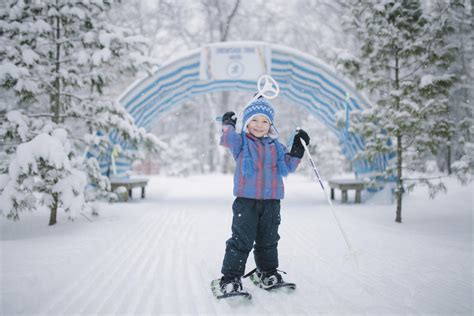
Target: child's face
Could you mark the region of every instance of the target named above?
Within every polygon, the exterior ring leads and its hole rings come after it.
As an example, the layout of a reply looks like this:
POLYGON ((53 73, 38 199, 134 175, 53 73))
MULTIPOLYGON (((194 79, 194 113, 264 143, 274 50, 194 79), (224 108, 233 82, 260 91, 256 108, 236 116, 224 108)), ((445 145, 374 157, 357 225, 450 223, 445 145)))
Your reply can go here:
POLYGON ((254 136, 257 137, 262 137, 268 134, 270 127, 270 122, 267 118, 266 116, 261 115, 257 115, 252 118, 250 122, 247 126, 248 131, 254 136))

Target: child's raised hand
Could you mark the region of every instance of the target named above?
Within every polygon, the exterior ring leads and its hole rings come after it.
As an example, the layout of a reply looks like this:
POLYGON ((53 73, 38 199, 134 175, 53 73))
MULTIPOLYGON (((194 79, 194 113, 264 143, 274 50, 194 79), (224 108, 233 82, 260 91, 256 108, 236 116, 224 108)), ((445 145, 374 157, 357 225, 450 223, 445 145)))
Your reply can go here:
POLYGON ((309 136, 303 129, 299 129, 296 135, 295 134, 295 139, 303 139, 305 141, 306 145, 309 145, 310 141, 310 137, 309 136))
POLYGON ((232 111, 228 111, 230 112, 226 112, 222 117, 222 124, 225 125, 229 125, 234 127, 234 129, 237 121, 237 118, 234 112, 232 111))
POLYGON ((301 139, 303 139, 307 146, 310 142, 310 139, 309 135, 304 131, 305 130, 299 129, 297 133, 295 134, 292 147, 290 153, 291 156, 298 158, 302 158, 304 154, 304 147, 302 143, 301 144, 301 139))

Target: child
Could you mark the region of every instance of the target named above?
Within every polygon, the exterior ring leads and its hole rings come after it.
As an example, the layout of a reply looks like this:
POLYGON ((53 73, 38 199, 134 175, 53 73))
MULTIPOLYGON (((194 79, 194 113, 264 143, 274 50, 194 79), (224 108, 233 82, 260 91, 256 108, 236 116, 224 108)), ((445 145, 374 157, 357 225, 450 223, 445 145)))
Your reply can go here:
POLYGON ((221 271, 223 275, 220 281, 220 288, 223 293, 227 293, 242 290, 241 278, 244 274, 246 262, 250 251, 254 249, 257 277, 262 281, 263 286, 267 287, 284 281, 278 271, 278 256, 277 249, 279 237, 278 232, 278 227, 280 223, 280 201, 284 196, 284 187, 282 178, 295 170, 304 154, 304 148, 300 140, 301 138, 309 145, 309 136, 302 129, 295 135, 290 153, 277 139, 278 133, 274 125, 274 109, 267 99, 260 97, 244 109, 242 130, 239 135, 235 130, 236 119, 234 111, 225 113, 222 119, 223 131, 220 144, 229 148, 236 162, 234 177, 234 193, 236 197, 232 207, 233 211, 232 236, 226 243, 226 250, 221 271))

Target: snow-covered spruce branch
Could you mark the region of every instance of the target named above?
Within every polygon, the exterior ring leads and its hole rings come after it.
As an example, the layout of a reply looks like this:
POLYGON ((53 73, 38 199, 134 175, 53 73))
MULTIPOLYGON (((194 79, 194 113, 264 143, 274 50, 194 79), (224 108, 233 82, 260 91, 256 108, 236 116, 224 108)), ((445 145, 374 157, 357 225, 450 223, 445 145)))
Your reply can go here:
MULTIPOLYGON (((83 38, 79 37, 77 39, 71 40, 53 40, 50 42, 44 42, 40 44, 36 44, 34 47, 37 52, 40 49, 42 49, 50 47, 54 47, 55 45, 70 44, 77 43, 81 43, 83 40, 83 38)), ((56 64, 57 60, 53 58, 51 58, 46 55, 45 56, 44 61, 47 62, 53 61, 56 64)), ((60 60, 62 64, 62 62, 64 61, 60 60)))
MULTIPOLYGON (((417 73, 419 72, 419 70, 423 68, 425 64, 425 62, 426 61, 422 60, 418 63, 417 63, 418 65, 414 67, 412 71, 399 77, 399 79, 402 83, 403 82, 407 79, 413 76, 417 73)), ((409 79, 408 81, 410 81, 409 79)))
POLYGON ((51 118, 56 117, 61 119, 66 118, 72 118, 75 116, 63 114, 57 115, 57 116, 51 113, 43 113, 31 114, 25 113, 26 116, 30 118, 46 117, 50 117, 51 118))
MULTIPOLYGON (((409 78, 419 72, 426 64, 426 58, 420 58, 418 63, 415 61, 411 66, 414 64, 418 64, 417 66, 413 66, 413 70, 407 74, 405 74, 399 77, 400 82, 401 81, 403 81, 408 78, 409 78)), ((433 43, 432 42, 434 39, 428 42, 426 53, 425 55, 428 55, 429 56, 435 52, 432 50, 433 43)))
POLYGON ((3 147, 11 148, 15 148, 22 143, 20 142, 4 142, 2 141, 4 140, 0 141, 0 145, 3 147))
MULTIPOLYGON (((84 93, 84 95, 80 95, 70 92, 60 92, 58 93, 57 89, 53 86, 52 86, 50 82, 41 79, 33 78, 30 80, 32 81, 40 83, 47 85, 49 89, 48 92, 52 92, 56 95, 70 97, 74 98, 80 101, 83 101, 94 100, 94 97, 91 97, 91 96, 84 93)), ((84 78, 83 74, 81 72, 81 77, 84 78)))
POLYGON ((402 180, 403 181, 415 181, 432 180, 438 180, 445 179, 451 177, 448 175, 441 175, 439 176, 428 177, 412 178, 407 178, 403 177, 402 180))
MULTIPOLYGON (((58 92, 54 86, 53 86, 47 81, 41 79, 31 78, 31 81, 42 83, 48 86, 49 90, 47 91, 53 93, 56 95, 69 97, 82 101, 90 100, 94 100, 94 98, 88 95, 80 96, 71 92, 62 92, 58 93, 58 92)), ((82 75, 81 73, 81 77, 83 77, 82 75)))

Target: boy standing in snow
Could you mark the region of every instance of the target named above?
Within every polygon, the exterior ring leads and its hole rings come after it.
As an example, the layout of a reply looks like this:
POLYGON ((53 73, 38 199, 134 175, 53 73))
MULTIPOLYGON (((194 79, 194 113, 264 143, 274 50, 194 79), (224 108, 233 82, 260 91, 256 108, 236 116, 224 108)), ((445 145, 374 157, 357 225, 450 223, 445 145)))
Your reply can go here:
POLYGON ((241 278, 244 274, 246 263, 249 253, 253 249, 257 269, 248 274, 255 273, 264 287, 269 287, 277 283, 283 283, 282 277, 278 271, 278 255, 277 248, 279 239, 278 230, 280 222, 280 201, 284 196, 283 177, 296 170, 304 153, 304 148, 300 139, 309 145, 309 136, 301 129, 294 137, 293 144, 290 152, 277 140, 278 133, 274 125, 274 109, 267 99, 260 97, 244 109, 242 130, 240 134, 235 131, 236 119, 234 111, 225 113, 222 119, 223 129, 220 144, 225 147, 229 148, 236 162, 234 177, 234 193, 236 197, 232 207, 233 211, 232 236, 226 243, 226 250, 221 271, 223 275, 220 281, 220 288, 223 293, 228 293, 242 290, 241 278))

